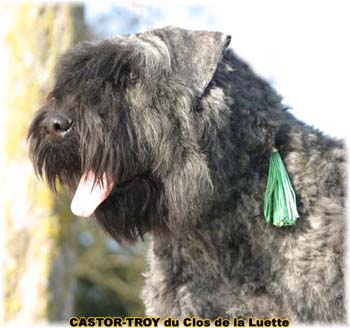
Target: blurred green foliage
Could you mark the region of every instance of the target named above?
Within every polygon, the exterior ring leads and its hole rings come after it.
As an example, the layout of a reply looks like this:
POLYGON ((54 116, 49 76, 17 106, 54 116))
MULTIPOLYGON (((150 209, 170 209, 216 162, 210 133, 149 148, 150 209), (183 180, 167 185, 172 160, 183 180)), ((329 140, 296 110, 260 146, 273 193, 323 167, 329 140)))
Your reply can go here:
POLYGON ((100 230, 95 221, 88 221, 82 220, 79 225, 81 227, 79 235, 79 252, 77 260, 77 286, 75 300, 74 315, 89 316, 140 316, 144 314, 144 309, 139 297, 140 290, 143 283, 142 275, 145 265, 145 259, 144 248, 142 244, 132 246, 128 245, 121 247, 114 241, 106 236, 106 234, 100 230))

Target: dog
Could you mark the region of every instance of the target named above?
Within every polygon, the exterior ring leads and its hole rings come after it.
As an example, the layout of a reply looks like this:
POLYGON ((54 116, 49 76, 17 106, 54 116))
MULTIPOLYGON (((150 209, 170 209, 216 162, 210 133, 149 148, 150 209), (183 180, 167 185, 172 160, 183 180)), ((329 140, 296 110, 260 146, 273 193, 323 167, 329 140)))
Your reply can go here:
POLYGON ((284 317, 297 322, 343 322, 345 318, 344 295, 344 263, 345 151, 342 141, 332 139, 295 118, 282 103, 282 99, 266 81, 259 77, 229 47, 230 37, 219 32, 191 31, 175 27, 166 27, 133 35, 117 36, 102 41, 82 42, 61 57, 55 71, 54 85, 30 125, 28 135, 31 157, 36 172, 55 191, 57 181, 73 192, 72 211, 79 216, 95 216, 99 224, 118 242, 132 242, 140 238, 149 238, 148 267, 141 296, 145 304, 147 315, 166 317, 194 316, 199 318, 234 317, 284 317), (263 207, 272 146, 277 148, 286 166, 297 197, 297 207, 300 217, 294 226, 277 227, 264 221, 263 207))

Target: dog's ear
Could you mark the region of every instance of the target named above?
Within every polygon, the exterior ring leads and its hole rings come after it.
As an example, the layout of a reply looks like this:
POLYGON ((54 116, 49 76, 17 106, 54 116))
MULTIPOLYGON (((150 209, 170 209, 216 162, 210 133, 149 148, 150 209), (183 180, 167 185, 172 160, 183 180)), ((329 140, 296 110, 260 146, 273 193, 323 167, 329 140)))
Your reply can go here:
POLYGON ((193 89, 201 95, 204 91, 213 77, 223 52, 230 42, 231 37, 220 32, 200 31, 191 31, 170 26, 160 29, 153 30, 148 32, 161 38, 168 48, 172 69, 175 75, 180 81, 193 89))

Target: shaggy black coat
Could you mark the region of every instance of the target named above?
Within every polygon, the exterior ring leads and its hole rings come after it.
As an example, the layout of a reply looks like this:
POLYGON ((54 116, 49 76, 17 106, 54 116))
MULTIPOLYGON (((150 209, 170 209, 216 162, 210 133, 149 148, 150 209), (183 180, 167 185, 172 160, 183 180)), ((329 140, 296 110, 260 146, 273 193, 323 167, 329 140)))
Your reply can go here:
POLYGON ((194 32, 170 27, 130 36, 117 37, 98 42, 83 42, 62 57, 56 70, 54 86, 29 128, 30 152, 37 173, 45 178, 54 190, 57 180, 74 191, 83 172, 94 170, 97 180, 105 174, 116 182, 112 193, 95 211, 96 220, 118 241, 133 241, 149 233, 151 239, 145 285, 142 293, 147 315, 169 316, 226 317, 284 317, 303 322, 326 321, 345 321, 343 268, 345 152, 342 143, 297 120, 282 105, 280 96, 228 48, 230 38, 218 32, 194 32), (295 226, 278 228, 266 223, 263 217, 263 200, 267 179, 269 159, 272 145, 277 148, 285 162, 296 192, 300 218, 295 226), (72 126, 63 138, 52 138, 44 127, 47 117, 59 111, 72 118, 72 126))

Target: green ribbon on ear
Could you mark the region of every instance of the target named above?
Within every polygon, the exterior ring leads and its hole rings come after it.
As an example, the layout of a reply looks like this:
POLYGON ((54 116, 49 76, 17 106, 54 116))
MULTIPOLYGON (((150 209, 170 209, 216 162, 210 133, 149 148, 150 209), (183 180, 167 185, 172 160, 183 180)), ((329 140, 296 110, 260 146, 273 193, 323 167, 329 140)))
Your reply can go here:
POLYGON ((274 150, 271 155, 267 186, 264 199, 264 215, 267 223, 270 223, 272 219, 272 224, 279 227, 286 226, 295 225, 296 220, 299 216, 296 206, 296 197, 286 169, 281 157, 277 150, 274 150))

